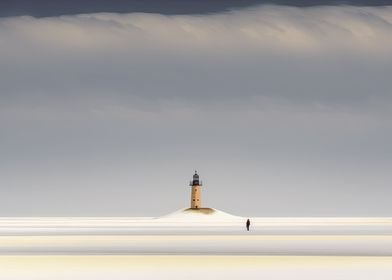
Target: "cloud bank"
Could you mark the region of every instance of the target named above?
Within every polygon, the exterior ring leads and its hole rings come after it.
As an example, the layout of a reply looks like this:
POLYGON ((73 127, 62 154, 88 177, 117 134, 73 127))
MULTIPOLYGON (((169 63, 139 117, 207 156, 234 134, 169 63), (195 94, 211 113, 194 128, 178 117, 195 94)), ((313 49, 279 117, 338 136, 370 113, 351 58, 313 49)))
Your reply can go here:
POLYGON ((392 96, 392 7, 322 7, 304 8, 262 6, 255 8, 208 15, 167 16, 156 14, 91 14, 45 18, 19 17, 0 19, 0 127, 3 133, 1 138, 2 210, 10 215, 30 213, 44 215, 50 209, 56 214, 108 215, 141 214, 168 212, 188 199, 184 185, 195 167, 206 173, 211 187, 208 191, 209 202, 229 212, 275 215, 315 213, 321 215, 391 215, 392 209, 386 197, 391 196, 389 171, 392 161, 390 143, 392 136, 391 114, 392 96), (71 201, 75 206, 72 214, 67 206, 71 201), (150 192, 156 192, 156 197, 148 201, 150 192), (161 194, 168 200, 159 205, 161 194), (241 196, 245 202, 233 203, 241 196), (358 194, 357 200, 350 197, 352 193, 358 194))

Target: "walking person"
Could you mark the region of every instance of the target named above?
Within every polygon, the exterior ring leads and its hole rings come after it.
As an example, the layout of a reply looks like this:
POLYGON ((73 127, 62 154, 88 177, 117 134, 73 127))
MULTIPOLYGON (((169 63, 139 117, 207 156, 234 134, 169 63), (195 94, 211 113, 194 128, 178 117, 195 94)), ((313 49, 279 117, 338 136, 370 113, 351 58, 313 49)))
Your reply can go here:
POLYGON ((246 224, 247 231, 249 231, 250 225, 250 221, 251 220, 247 219, 246 224))

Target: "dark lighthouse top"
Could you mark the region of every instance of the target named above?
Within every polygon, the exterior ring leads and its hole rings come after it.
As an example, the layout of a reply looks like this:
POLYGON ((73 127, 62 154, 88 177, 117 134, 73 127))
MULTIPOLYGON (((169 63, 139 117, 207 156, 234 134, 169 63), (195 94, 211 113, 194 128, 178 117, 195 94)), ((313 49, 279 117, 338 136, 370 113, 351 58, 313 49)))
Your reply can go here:
POLYGON ((199 174, 198 176, 197 172, 196 170, 194 176, 193 174, 193 179, 190 183, 190 186, 202 186, 202 183, 200 179, 199 181, 199 174))

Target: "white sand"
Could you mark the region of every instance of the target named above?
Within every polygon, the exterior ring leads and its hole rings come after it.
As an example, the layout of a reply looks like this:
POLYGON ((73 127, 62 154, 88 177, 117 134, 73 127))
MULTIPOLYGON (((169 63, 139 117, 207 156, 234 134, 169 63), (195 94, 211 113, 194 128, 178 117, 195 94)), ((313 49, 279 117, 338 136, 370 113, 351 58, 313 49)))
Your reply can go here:
POLYGON ((230 255, 297 255, 354 256, 392 256, 392 218, 251 218, 251 231, 246 231, 245 224, 246 218, 231 215, 215 209, 201 212, 180 210, 160 218, 0 218, 0 254, 6 255, 15 254, 72 254, 77 255, 90 254, 126 254, 130 255, 145 254, 230 255))
POLYGON ((0 279, 13 280, 61 280, 70 279, 75 280, 176 279, 245 279, 356 280, 392 280, 392 218, 251 218, 251 231, 247 232, 245 226, 246 218, 232 215, 217 210, 207 215, 180 210, 174 213, 158 218, 0 218, 0 279))
POLYGON ((392 257, 312 257, 282 256, 278 257, 242 256, 0 256, 0 273, 1 279, 12 280, 69 280, 122 280, 139 279, 148 280, 152 279, 167 280, 194 280, 198 279, 209 280, 223 279, 228 280, 240 279, 291 280, 295 279, 306 280, 392 280, 392 257))

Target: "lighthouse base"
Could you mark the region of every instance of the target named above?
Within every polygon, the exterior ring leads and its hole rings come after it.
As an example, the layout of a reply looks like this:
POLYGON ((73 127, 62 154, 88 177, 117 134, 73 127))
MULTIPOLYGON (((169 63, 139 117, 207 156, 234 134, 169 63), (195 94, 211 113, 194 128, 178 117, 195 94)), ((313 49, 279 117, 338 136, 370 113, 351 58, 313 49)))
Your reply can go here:
POLYGON ((216 211, 215 209, 211 208, 190 208, 183 210, 183 212, 194 213, 198 213, 208 215, 214 214, 216 211))

